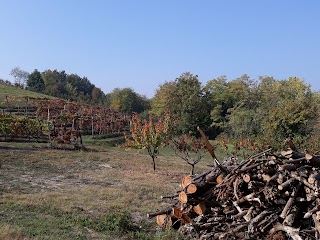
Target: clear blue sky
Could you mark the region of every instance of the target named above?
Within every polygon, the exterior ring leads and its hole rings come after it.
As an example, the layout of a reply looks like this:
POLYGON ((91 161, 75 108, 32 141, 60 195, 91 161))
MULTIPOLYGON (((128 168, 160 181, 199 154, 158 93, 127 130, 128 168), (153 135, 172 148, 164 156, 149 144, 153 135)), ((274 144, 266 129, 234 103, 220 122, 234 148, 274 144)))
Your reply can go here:
POLYGON ((0 78, 12 80, 9 74, 12 68, 17 66, 26 71, 56 69, 88 77, 90 81, 107 93, 118 87, 130 87, 140 94, 152 97, 159 85, 168 80, 173 80, 186 71, 196 74, 203 83, 218 76, 225 75, 231 80, 246 73, 255 80, 262 75, 268 75, 280 80, 293 76, 301 77, 316 90, 320 90, 320 0, 303 1, 299 0, 282 1, 274 0, 113 0, 0 0, 0 78))

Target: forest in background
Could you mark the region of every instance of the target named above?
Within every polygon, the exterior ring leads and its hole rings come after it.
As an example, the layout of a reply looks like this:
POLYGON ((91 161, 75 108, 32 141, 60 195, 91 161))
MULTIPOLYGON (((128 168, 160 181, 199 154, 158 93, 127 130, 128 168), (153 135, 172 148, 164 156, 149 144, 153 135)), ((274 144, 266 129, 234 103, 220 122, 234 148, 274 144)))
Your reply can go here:
MULTIPOLYGON (((11 73, 15 80, 15 86, 67 100, 104 106, 126 114, 137 112, 144 118, 151 116, 159 117, 165 109, 169 110, 172 117, 175 121, 175 130, 177 135, 186 133, 196 135, 196 129, 199 125, 211 139, 215 138, 241 146, 245 144, 262 148, 269 146, 277 147, 287 138, 292 138, 301 147, 306 147, 319 150, 320 142, 320 123, 319 119, 320 107, 320 93, 311 90, 311 86, 305 83, 303 79, 292 77, 283 80, 279 80, 269 76, 262 76, 258 79, 252 79, 246 74, 229 81, 225 75, 208 81, 203 85, 199 80, 198 76, 186 71, 174 80, 164 82, 156 89, 155 96, 151 99, 136 92, 131 88, 116 88, 110 93, 105 93, 99 88, 92 84, 88 78, 56 70, 47 70, 40 72, 35 69, 31 74, 18 68, 14 68, 11 73)), ((1 82, 10 84, 9 81, 1 79, 1 82)))

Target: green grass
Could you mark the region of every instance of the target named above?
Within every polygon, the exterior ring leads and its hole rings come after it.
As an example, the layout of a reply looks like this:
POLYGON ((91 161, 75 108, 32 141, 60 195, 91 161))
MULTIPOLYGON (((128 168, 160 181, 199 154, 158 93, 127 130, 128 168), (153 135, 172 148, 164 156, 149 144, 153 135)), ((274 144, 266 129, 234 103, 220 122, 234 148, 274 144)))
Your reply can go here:
POLYGON ((141 234, 139 226, 133 225, 130 221, 130 217, 125 213, 111 213, 96 217, 76 210, 67 212, 61 211, 60 209, 45 205, 39 206, 26 206, 13 203, 7 202, 5 203, 0 203, 0 212, 4 212, 6 217, 2 220, 2 224, 17 227, 22 230, 23 234, 29 238, 46 239, 91 239, 95 235, 102 239, 111 239, 116 237, 120 237, 125 235, 133 237, 140 235, 147 239, 152 239, 145 230, 145 234, 141 234))
POLYGON ((82 135, 83 143, 85 146, 89 146, 97 150, 101 150, 109 148, 118 148, 118 145, 123 144, 125 139, 124 136, 114 137, 112 137, 100 139, 93 138, 91 135, 84 135, 83 137, 82 135))
MULTIPOLYGON (((117 137, 113 137, 100 139, 94 137, 93 139, 91 135, 85 135, 84 137, 83 135, 83 140, 84 146, 94 150, 101 151, 109 149, 125 152, 123 151, 129 151, 126 148, 121 148, 120 145, 125 142, 123 141, 125 140, 123 136, 117 137)), ((159 153, 160 156, 167 157, 178 157, 175 152, 175 151, 172 147, 168 146, 167 146, 163 148, 160 148, 159 153)), ((219 146, 213 141, 211 142, 215 147, 215 153, 218 159, 222 160, 229 155, 228 154, 224 152, 222 148, 219 146)), ((137 153, 138 152, 139 154, 148 155, 148 154, 147 150, 142 150, 131 148, 129 152, 133 153, 137 153)), ((212 164, 212 158, 210 154, 206 153, 203 158, 203 161, 209 163, 207 164, 212 164)), ((234 150, 231 145, 229 149, 230 152, 234 150)))
POLYGON ((43 98, 54 98, 54 97, 39 93, 30 91, 28 90, 22 89, 18 87, 8 85, 4 84, 0 84, 0 106, 5 104, 6 100, 6 96, 24 97, 43 98))
POLYGON ((172 231, 152 232, 148 230, 149 226, 139 226, 132 223, 130 217, 127 213, 112 213, 103 215, 98 217, 86 214, 78 210, 67 212, 62 211, 53 207, 44 205, 40 206, 26 206, 8 202, 6 203, 0 203, 0 212, 4 212, 6 217, 2 219, 1 225, 8 226, 13 226, 21 230, 20 234, 28 238, 45 239, 90 239, 94 238, 103 239, 116 239, 120 238, 133 239, 143 239, 147 240, 156 239, 183 239, 178 234, 172 231))
POLYGON ((0 210, 5 211, 5 214, 10 217, 3 220, 0 226, 15 226, 15 228, 20 229, 20 234, 27 238, 34 239, 118 239, 142 239, 146 240, 161 239, 165 239, 169 240, 176 239, 185 239, 176 232, 172 230, 162 231, 154 231, 148 230, 149 226, 139 226, 131 223, 129 215, 125 213, 115 213, 98 217, 90 216, 77 212, 62 212, 58 209, 54 209, 48 206, 34 207, 22 206, 6 203, 8 204, 0 204, 0 210))

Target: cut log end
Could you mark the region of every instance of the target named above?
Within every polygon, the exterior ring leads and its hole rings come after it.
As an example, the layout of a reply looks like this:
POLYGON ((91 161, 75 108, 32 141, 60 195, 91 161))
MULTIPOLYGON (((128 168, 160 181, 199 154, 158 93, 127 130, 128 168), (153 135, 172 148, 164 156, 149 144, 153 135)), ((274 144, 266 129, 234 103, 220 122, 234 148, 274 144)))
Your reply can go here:
POLYGON ((244 174, 243 177, 244 182, 249 183, 251 179, 251 178, 250 174, 244 174))
POLYGON ((310 161, 313 157, 311 154, 307 153, 305 156, 307 161, 310 161))
POLYGON ((224 176, 220 175, 216 178, 216 183, 219 184, 221 184, 223 181, 223 177, 224 176))
POLYGON ((190 176, 186 176, 184 177, 183 178, 181 184, 181 185, 183 189, 187 187, 192 181, 192 177, 190 176))
POLYGON ((156 220, 157 224, 162 227, 165 228, 170 228, 172 226, 172 222, 171 217, 165 214, 160 214, 162 215, 157 215, 156 220))
POLYGON ((194 184, 189 184, 186 190, 188 192, 186 193, 192 194, 196 192, 197 190, 197 186, 194 184))
POLYGON ((188 202, 188 198, 187 194, 183 191, 182 190, 179 194, 179 199, 181 203, 187 203, 188 202))

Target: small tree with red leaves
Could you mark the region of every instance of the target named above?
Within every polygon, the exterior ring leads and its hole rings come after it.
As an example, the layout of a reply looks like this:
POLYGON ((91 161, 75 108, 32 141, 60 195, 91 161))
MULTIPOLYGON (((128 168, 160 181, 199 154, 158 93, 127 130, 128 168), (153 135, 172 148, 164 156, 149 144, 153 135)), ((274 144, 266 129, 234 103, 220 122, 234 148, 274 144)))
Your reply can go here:
POLYGON ((137 113, 133 113, 130 129, 131 134, 131 138, 126 138, 126 143, 123 145, 126 147, 131 147, 139 149, 146 149, 152 160, 154 172, 156 169, 156 165, 155 160, 159 154, 159 148, 167 145, 170 133, 170 129, 171 121, 170 115, 168 111, 165 111, 162 116, 161 115, 155 123, 152 117, 147 120, 142 121, 137 113))

